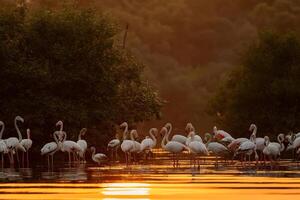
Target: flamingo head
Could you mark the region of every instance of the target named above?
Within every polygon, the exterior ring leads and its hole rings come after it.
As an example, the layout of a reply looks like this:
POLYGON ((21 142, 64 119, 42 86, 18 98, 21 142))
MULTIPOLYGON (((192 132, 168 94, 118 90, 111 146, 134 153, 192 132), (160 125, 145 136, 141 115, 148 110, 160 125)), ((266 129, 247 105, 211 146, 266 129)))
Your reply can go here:
POLYGON ((215 125, 213 128, 213 133, 216 134, 217 132, 217 127, 215 125))
POLYGON ((171 123, 167 122, 169 123, 167 123, 163 126, 167 128, 167 129, 171 127, 172 126, 171 123))
POLYGON ((56 125, 57 126, 62 126, 63 124, 63 122, 61 120, 57 122, 56 125))
POLYGON ((185 130, 185 131, 189 133, 191 131, 195 131, 194 127, 193 127, 192 123, 188 122, 190 123, 187 123, 185 130))
POLYGON ((15 119, 15 121, 20 121, 20 122, 24 123, 24 119, 20 116, 16 116, 15 119))
POLYGON ((148 131, 151 132, 153 132, 156 137, 158 134, 158 129, 156 128, 152 128, 148 131))
POLYGON ((89 148, 91 149, 90 150, 93 152, 97 151, 95 150, 97 149, 93 146, 89 148))
POLYGON ((160 132, 160 135, 163 136, 168 132, 168 130, 165 126, 163 127, 162 128, 160 132))
POLYGON ((134 138, 138 138, 138 135, 137 130, 133 129, 133 131, 132 129, 130 133, 134 136, 134 138))
POLYGON ((126 122, 122 122, 124 123, 120 124, 120 127, 123 128, 128 127, 128 123, 126 122))
POLYGON ((83 135, 84 136, 87 131, 87 128, 82 128, 80 132, 82 136, 83 135))
POLYGON ((270 141, 268 136, 265 136, 264 139, 264 145, 267 146, 268 146, 269 142, 270 141))
POLYGON ((252 130, 256 129, 256 125, 255 124, 251 124, 249 128, 249 131, 254 131, 252 130))
POLYGON ((206 142, 211 138, 211 134, 209 133, 205 133, 205 134, 204 138, 206 142))

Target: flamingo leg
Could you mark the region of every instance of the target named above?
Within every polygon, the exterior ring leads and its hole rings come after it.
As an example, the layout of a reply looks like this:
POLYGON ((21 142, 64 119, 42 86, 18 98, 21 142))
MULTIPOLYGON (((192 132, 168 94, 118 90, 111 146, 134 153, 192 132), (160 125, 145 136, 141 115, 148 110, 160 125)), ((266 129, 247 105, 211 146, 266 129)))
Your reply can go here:
POLYGON ((50 157, 49 159, 50 155, 47 155, 47 159, 48 163, 47 161, 48 167, 48 171, 50 171, 50 157))
POLYGON ((69 163, 69 167, 71 167, 71 154, 72 153, 68 152, 69 163))
POLYGON ((29 152, 28 151, 26 152, 27 156, 27 166, 29 169, 29 152))
POLYGON ((9 154, 10 154, 10 167, 14 167, 14 159, 13 150, 11 150, 9 154))
POLYGON ((4 167, 4 156, 2 152, 1 157, 1 164, 3 170, 4 167))

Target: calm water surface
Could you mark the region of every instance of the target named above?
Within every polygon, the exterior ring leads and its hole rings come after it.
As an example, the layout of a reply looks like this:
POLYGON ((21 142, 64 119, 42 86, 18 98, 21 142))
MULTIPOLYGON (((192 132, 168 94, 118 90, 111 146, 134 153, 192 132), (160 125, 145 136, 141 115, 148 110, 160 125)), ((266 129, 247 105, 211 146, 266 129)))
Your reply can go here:
POLYGON ((38 166, 33 169, 30 168, 17 170, 5 169, 0 172, 0 199, 11 200, 57 199, 88 200, 124 200, 128 199, 141 200, 149 200, 155 199, 159 200, 190 199, 231 199, 248 200, 266 199, 264 200, 300 199, 300 168, 296 164, 289 161, 280 161, 280 167, 272 170, 268 169, 256 169, 253 167, 242 167, 237 163, 230 165, 222 163, 217 167, 213 166, 213 161, 207 161, 199 168, 190 167, 189 161, 182 161, 178 169, 174 169, 170 160, 164 160, 162 159, 154 164, 138 164, 128 167, 121 164, 115 164, 110 166, 96 167, 93 165, 83 165, 71 168, 55 166, 54 172, 50 172, 42 166, 38 166))

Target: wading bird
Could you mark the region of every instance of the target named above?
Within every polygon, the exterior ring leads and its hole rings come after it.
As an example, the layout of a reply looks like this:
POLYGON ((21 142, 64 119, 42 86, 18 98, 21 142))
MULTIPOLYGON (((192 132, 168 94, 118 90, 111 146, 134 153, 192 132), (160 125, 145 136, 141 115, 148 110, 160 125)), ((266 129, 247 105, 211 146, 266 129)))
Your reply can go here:
MULTIPOLYGON (((22 139, 20 143, 25 149, 26 150, 26 166, 29 167, 29 150, 32 146, 32 142, 30 133, 30 129, 28 129, 26 130, 27 136, 27 138, 26 139, 22 139)), ((22 166, 25 167, 24 162, 24 154, 25 154, 23 151, 22 154, 22 166)))
POLYGON ((179 165, 179 159, 178 154, 182 152, 184 149, 189 150, 187 146, 179 142, 175 141, 169 141, 168 143, 168 138, 171 132, 171 129, 168 130, 166 127, 163 127, 160 132, 161 132, 164 136, 161 142, 161 145, 163 149, 171 153, 172 153, 173 161, 173 167, 178 167, 179 165), (166 145, 165 143, 166 141, 166 145))
POLYGON ((118 138, 118 136, 116 133, 115 139, 113 139, 108 143, 107 148, 108 151, 111 151, 111 159, 115 161, 118 159, 118 150, 120 146, 121 142, 118 138))
POLYGON ((85 155, 87 148, 87 144, 86 140, 82 139, 82 135, 83 136, 86 134, 87 130, 86 128, 82 128, 80 132, 79 132, 77 144, 81 147, 82 151, 82 152, 79 153, 79 158, 81 161, 81 158, 84 163, 86 162, 85 155))
POLYGON ((97 153, 96 155, 96 149, 95 147, 91 147, 92 155, 92 160, 98 164, 100 166, 102 162, 106 161, 107 160, 107 156, 106 155, 102 153, 97 153))
POLYGON ((58 137, 59 133, 60 132, 56 131, 53 133, 53 137, 55 141, 53 142, 46 143, 42 148, 41 151, 41 155, 47 155, 48 165, 48 170, 51 166, 51 169, 53 169, 53 158, 55 153, 60 150, 62 146, 62 142, 58 140, 58 137), (50 163, 50 156, 51 158, 51 164, 50 163))
POLYGON ((144 152, 145 152, 145 157, 147 158, 145 158, 146 160, 151 152, 152 155, 152 149, 156 146, 157 140, 156 138, 158 131, 156 128, 151 128, 149 131, 150 138, 149 136, 145 136, 147 137, 141 142, 141 151, 144 152))
POLYGON ((5 126, 4 122, 0 121, 1 130, 0 133, 0 146, 1 162, 1 168, 5 167, 4 166, 4 154, 8 153, 8 149, 6 144, 4 140, 2 138, 3 133, 5 128, 5 126))
POLYGON ((23 123, 24 121, 24 119, 22 117, 18 116, 16 116, 14 121, 14 125, 18 135, 18 139, 17 137, 11 137, 4 140, 6 144, 9 151, 9 157, 11 166, 12 165, 14 165, 14 154, 16 154, 19 167, 20 167, 20 163, 18 155, 18 150, 20 150, 24 152, 26 152, 25 148, 20 144, 20 143, 22 139, 22 135, 18 127, 17 122, 19 121, 23 123))

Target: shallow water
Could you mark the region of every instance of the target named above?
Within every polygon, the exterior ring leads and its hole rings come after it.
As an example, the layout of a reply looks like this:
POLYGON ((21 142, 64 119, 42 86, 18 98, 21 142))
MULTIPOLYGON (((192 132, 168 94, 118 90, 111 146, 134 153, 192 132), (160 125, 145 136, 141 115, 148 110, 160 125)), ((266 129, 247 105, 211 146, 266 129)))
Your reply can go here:
POLYGON ((255 168, 252 162, 252 166, 246 167, 241 166, 239 162, 231 163, 221 163, 216 167, 212 158, 208 158, 200 167, 191 167, 188 160, 181 161, 179 168, 173 168, 170 160, 161 157, 153 161, 155 164, 149 162, 141 164, 137 164, 127 167, 122 164, 115 164, 98 167, 92 164, 86 165, 80 165, 70 168, 66 166, 60 167, 57 165, 52 173, 42 166, 38 166, 33 169, 29 168, 16 170, 9 169, 5 169, 0 172, 0 199, 10 200, 13 199, 21 200, 34 199, 68 199, 97 200, 101 199, 108 200, 124 200, 128 199, 141 200, 145 200, 156 199, 160 200, 189 199, 238 199, 240 200, 269 199, 275 200, 280 199, 299 199, 300 195, 300 168, 297 164, 287 160, 282 160, 277 167, 271 170, 268 168, 255 168))

